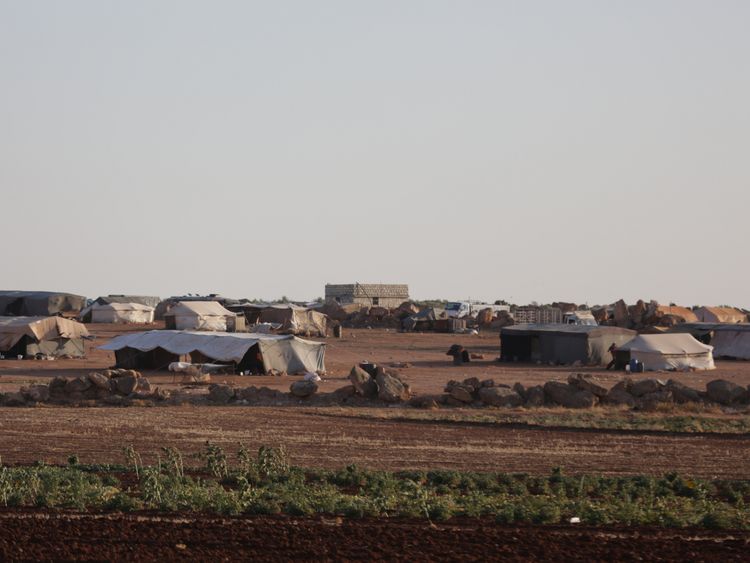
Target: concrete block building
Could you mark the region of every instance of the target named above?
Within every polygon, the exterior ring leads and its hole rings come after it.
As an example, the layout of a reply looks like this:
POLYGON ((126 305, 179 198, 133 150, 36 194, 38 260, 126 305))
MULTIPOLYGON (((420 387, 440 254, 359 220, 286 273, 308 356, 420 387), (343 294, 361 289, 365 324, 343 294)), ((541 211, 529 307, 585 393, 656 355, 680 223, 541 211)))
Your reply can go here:
POLYGON ((325 302, 335 302, 341 304, 360 304, 364 306, 377 306, 389 308, 395 308, 405 301, 409 300, 408 284, 368 284, 354 283, 352 284, 325 284, 325 302))

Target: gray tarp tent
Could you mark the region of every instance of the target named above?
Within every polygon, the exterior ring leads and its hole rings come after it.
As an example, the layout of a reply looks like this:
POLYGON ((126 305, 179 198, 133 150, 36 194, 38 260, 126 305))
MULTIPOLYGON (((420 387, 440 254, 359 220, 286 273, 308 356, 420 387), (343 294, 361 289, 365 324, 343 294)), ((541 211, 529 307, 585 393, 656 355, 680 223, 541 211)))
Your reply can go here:
POLYGON ((75 317, 86 305, 86 297, 67 293, 43 291, 0 291, 0 315, 13 316, 46 316, 67 313, 75 317))
POLYGON ((713 354, 714 358, 727 358, 745 360, 750 360, 750 323, 685 323, 671 328, 669 333, 688 333, 698 340, 714 347, 713 354))
MULTIPOLYGON (((258 323, 276 323, 281 325, 277 332, 281 334, 291 334, 304 336, 325 337, 327 330, 327 316, 317 311, 289 304, 275 304, 261 308, 253 322, 258 323)), ((245 316, 248 316, 246 311, 245 316)))
POLYGON ((186 356, 190 360, 235 363, 239 370, 250 369, 260 360, 264 372, 272 370, 289 373, 325 371, 324 361, 325 344, 301 339, 292 335, 282 335, 164 330, 120 335, 99 348, 115 352, 118 366, 134 369, 142 368, 165 369, 171 361, 178 361, 186 356))
POLYGON ((521 324, 501 328, 500 334, 501 344, 501 357, 503 361, 541 362, 559 364, 571 364, 578 361, 585 365, 605 365, 613 358, 608 348, 614 343, 618 347, 633 339, 638 334, 634 331, 618 327, 604 326, 552 324, 521 324))
POLYGON ((13 357, 17 355, 32 356, 39 354, 50 356, 66 356, 80 357, 84 355, 84 338, 88 337, 89 333, 84 325, 75 321, 60 317, 0 317, 0 351, 5 355, 13 357))
POLYGON ((112 295, 102 296, 98 297, 94 302, 103 305, 119 303, 125 304, 136 303, 148 306, 155 309, 161 301, 160 297, 154 296, 133 295, 113 294, 112 295))

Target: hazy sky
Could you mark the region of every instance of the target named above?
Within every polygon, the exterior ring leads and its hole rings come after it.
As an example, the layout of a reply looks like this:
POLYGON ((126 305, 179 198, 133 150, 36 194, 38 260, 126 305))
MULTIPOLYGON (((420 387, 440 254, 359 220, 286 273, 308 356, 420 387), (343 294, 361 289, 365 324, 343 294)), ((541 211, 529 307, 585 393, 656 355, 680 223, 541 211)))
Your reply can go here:
POLYGON ((507 299, 516 302, 564 300, 593 303, 654 298, 688 305, 728 303, 750 307, 749 210, 750 194, 750 2, 706 0, 548 1, 273 1, 4 1, 0 1, 0 232, 3 242, 0 289, 59 289, 83 294, 216 292, 235 297, 320 297, 326 282, 406 282, 414 297, 507 299))

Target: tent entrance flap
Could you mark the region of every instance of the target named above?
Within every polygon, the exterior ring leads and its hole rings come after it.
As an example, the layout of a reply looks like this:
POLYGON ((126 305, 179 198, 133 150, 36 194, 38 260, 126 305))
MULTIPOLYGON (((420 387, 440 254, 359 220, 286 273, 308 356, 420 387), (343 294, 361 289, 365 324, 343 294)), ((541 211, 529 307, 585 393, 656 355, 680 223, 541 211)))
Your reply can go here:
POLYGON ((258 375, 267 373, 263 360, 263 356, 257 343, 249 348, 237 366, 240 372, 248 372, 253 375, 258 375))
POLYGON ((126 347, 115 351, 116 364, 118 368, 129 369, 145 369, 160 370, 167 369, 170 363, 188 360, 187 356, 181 356, 158 347, 147 351, 142 351, 135 348, 126 347))

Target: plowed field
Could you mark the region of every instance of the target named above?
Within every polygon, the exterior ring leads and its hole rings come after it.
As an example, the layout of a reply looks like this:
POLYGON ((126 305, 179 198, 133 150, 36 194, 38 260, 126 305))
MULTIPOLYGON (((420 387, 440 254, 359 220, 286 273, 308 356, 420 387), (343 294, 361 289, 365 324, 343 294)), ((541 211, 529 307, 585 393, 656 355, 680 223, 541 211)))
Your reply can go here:
POLYGON ((241 441, 253 449, 263 445, 285 445, 293 462, 301 466, 339 468, 354 463, 364 467, 394 470, 444 468, 463 470, 544 473, 559 465, 569 473, 609 474, 656 474, 672 471, 703 477, 750 478, 750 436, 742 435, 544 428, 445 421, 409 421, 359 418, 345 409, 328 409, 221 407, 134 407, 126 408, 0 408, 0 454, 4 463, 29 463, 39 460, 64 464, 69 454, 76 454, 85 463, 123 462, 122 448, 131 443, 147 462, 154 461, 162 446, 175 446, 185 453, 200 451, 208 439, 233 453, 241 441))
POLYGON ((0 559, 5 560, 189 560, 213 561, 226 560, 280 561, 307 560, 485 561, 490 560, 517 561, 535 560, 556 561, 685 561, 712 560, 728 562, 747 560, 748 534, 689 530, 660 530, 637 528, 601 528, 566 526, 529 527, 496 525, 488 521, 469 520, 433 525, 423 521, 312 519, 262 517, 227 519, 191 517, 177 519, 145 516, 48 515, 0 513, 0 559))

